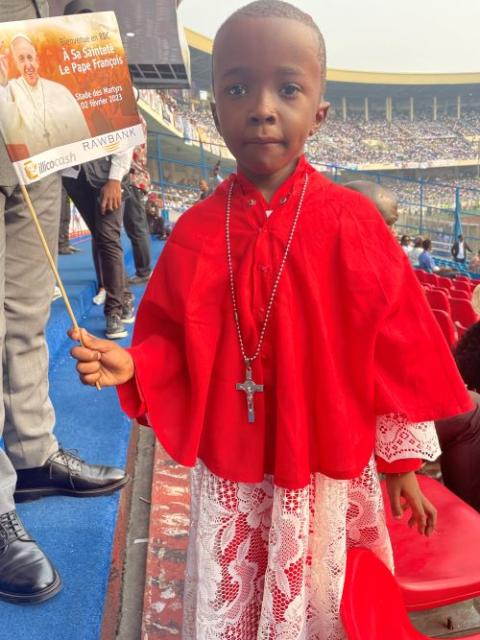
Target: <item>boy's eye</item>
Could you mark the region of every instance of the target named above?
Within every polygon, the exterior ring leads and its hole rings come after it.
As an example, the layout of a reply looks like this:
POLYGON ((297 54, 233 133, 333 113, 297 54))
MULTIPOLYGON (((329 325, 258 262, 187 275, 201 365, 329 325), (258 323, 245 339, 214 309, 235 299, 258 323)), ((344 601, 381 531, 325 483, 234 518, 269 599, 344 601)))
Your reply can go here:
POLYGON ((227 93, 232 96, 241 96, 246 94, 246 88, 245 86, 240 84, 236 84, 227 88, 227 93))
POLYGON ((290 83, 288 84, 283 86, 280 90, 280 92, 283 96, 288 97, 293 97, 298 93, 300 92, 300 88, 299 86, 295 84, 290 83))

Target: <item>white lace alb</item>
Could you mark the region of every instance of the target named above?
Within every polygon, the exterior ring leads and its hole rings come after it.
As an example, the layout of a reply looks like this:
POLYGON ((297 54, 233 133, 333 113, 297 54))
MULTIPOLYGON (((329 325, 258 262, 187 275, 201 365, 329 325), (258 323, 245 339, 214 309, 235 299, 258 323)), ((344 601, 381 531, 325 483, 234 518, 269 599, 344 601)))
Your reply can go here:
MULTIPOLYGON (((276 487, 269 475, 259 484, 239 483, 216 477, 199 461, 192 472, 191 525, 185 582, 183 640, 345 640, 339 614, 347 549, 357 546, 371 548, 393 570, 392 552, 385 521, 380 485, 373 457, 360 476, 352 480, 335 480, 318 473, 312 474, 309 487, 293 490, 276 487)), ((377 451, 390 460, 434 455, 436 449, 433 423, 410 425, 400 416, 389 415, 378 419, 377 451), (405 431, 411 434, 410 438, 404 436, 405 431)))

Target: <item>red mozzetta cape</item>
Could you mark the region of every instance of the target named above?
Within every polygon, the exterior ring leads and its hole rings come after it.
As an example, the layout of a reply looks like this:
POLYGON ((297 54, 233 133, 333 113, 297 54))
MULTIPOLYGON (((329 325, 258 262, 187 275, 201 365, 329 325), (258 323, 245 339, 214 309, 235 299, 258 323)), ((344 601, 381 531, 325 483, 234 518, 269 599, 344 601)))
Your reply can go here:
POLYGON ((363 196, 334 184, 319 174, 302 157, 295 172, 267 204, 260 193, 241 175, 229 177, 211 196, 195 205, 181 217, 166 245, 140 305, 131 352, 135 362, 136 380, 118 388, 123 408, 132 418, 145 415, 168 453, 178 462, 191 467, 199 457, 214 474, 236 481, 259 482, 265 473, 274 474, 276 484, 290 489, 308 485, 310 473, 318 471, 337 479, 356 477, 368 462, 374 448, 376 415, 399 411, 413 421, 441 418, 469 411, 472 405, 444 339, 406 257, 375 208, 363 196), (306 172, 310 180, 293 242, 277 293, 260 358, 253 363, 253 379, 265 389, 255 395, 256 423, 248 424, 245 393, 236 390, 236 383, 244 381, 245 373, 236 333, 228 280, 225 239, 225 206, 230 180, 235 180, 231 225, 233 262, 242 330, 248 355, 255 349, 271 289, 280 264, 306 172))

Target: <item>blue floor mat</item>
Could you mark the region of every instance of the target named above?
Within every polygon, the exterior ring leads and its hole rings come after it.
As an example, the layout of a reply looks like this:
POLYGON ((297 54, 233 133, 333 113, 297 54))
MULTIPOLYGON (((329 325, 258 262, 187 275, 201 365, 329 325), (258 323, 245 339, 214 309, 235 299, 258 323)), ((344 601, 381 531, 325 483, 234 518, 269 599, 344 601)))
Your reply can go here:
MULTIPOLYGON (((63 497, 53 497, 18 505, 18 511, 29 531, 56 566, 63 580, 63 589, 58 596, 40 605, 26 606, 8 604, 0 601, 0 640, 99 640, 104 602, 107 587, 119 496, 118 492, 111 496, 84 499, 63 497)), ((51 397, 55 407, 57 417, 56 436, 65 448, 78 449, 79 455, 89 462, 115 465, 121 467, 125 465, 130 434, 130 421, 121 413, 114 389, 104 389, 100 392, 79 382, 69 350, 72 345, 64 333, 71 324, 61 299, 53 302, 48 331, 48 338, 51 357, 50 378, 51 397)), ((95 292, 95 279, 89 241, 79 243, 82 253, 60 257, 59 270, 80 324, 92 333, 103 337, 104 325, 103 307, 93 306, 91 300, 95 292)), ((165 243, 152 239, 152 251, 155 261, 165 243)), ((125 244, 127 269, 131 274, 132 268, 129 246, 125 244)), ((133 287, 138 303, 144 287, 133 287)), ((119 343, 125 345, 129 343, 130 336, 119 343)))

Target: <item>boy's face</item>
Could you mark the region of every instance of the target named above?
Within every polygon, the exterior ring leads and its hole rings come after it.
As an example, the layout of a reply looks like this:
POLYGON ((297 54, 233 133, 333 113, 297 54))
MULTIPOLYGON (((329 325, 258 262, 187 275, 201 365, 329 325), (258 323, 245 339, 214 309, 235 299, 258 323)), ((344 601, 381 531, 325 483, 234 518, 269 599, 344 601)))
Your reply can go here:
POLYGON ((315 132, 326 116, 328 106, 322 99, 322 69, 319 53, 319 42, 313 29, 294 20, 279 18, 238 18, 226 26, 217 39, 213 64, 215 103, 213 110, 216 124, 228 147, 236 159, 240 170, 253 180, 276 174, 288 176, 294 168, 308 136, 315 132))

